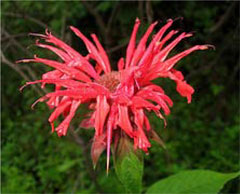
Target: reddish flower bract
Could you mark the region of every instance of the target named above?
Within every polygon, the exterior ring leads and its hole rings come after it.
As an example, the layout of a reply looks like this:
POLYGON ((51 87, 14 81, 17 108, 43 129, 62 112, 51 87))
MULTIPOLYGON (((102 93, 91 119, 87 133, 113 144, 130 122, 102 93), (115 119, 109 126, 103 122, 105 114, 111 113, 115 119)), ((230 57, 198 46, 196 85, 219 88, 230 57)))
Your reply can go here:
POLYGON ((25 86, 32 84, 41 83, 44 88, 46 84, 55 84, 55 91, 47 94, 35 102, 46 101, 49 107, 54 109, 49 118, 53 133, 55 130, 59 136, 66 135, 69 125, 77 110, 80 104, 87 103, 91 111, 90 117, 83 120, 80 126, 86 128, 95 128, 95 134, 92 146, 92 158, 95 165, 101 153, 107 148, 107 169, 109 166, 110 146, 113 142, 117 143, 122 134, 129 136, 134 141, 134 148, 140 148, 146 153, 151 146, 149 139, 153 133, 156 140, 156 134, 151 127, 146 112, 154 111, 166 124, 163 114, 168 115, 173 104, 172 100, 166 95, 161 87, 150 82, 159 77, 169 78, 176 82, 176 90, 190 103, 194 90, 191 86, 187 84, 182 73, 174 68, 175 64, 184 57, 197 50, 204 50, 209 48, 209 45, 197 45, 174 56, 167 59, 167 57, 171 50, 183 39, 192 36, 192 34, 183 32, 167 45, 166 42, 179 32, 175 30, 170 31, 163 37, 168 28, 172 25, 173 20, 169 19, 165 25, 154 35, 150 43, 147 46, 147 41, 157 23, 151 24, 136 46, 136 35, 141 22, 137 18, 132 33, 126 52, 126 58, 121 58, 118 63, 118 71, 113 71, 106 53, 95 34, 92 34, 93 43, 86 37, 76 27, 70 27, 75 34, 82 39, 88 51, 87 55, 83 56, 65 43, 47 31, 45 35, 38 34, 34 34, 47 42, 53 44, 43 44, 36 40, 37 46, 51 50, 61 58, 62 62, 36 57, 35 55, 33 59, 24 59, 18 62, 33 62, 42 63, 55 69, 42 75, 42 79, 31 82, 27 82, 25 86), (64 119, 55 129, 54 122, 60 115, 64 115, 64 119), (92 64, 94 60, 94 67, 92 64))

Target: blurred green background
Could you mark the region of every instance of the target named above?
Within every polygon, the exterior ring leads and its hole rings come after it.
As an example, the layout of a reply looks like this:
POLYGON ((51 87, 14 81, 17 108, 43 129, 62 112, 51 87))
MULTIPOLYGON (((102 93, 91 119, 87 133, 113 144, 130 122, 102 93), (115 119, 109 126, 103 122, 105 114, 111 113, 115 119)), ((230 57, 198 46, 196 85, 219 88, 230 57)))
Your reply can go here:
MULTIPOLYGON (((194 31, 196 35, 179 44, 172 54, 176 53, 197 44, 211 44, 215 46, 216 50, 199 51, 187 57, 177 65, 177 69, 181 70, 190 84, 195 88, 192 103, 188 104, 176 91, 174 82, 163 79, 155 80, 175 102, 171 114, 167 117, 168 125, 165 130, 162 121, 155 116, 151 115, 151 124, 166 143, 167 149, 163 149, 153 142, 150 154, 145 156, 145 162, 143 183, 145 189, 154 182, 184 169, 209 169, 221 172, 233 172, 239 170, 239 2, 228 1, 214 2, 178 2, 156 1, 152 2, 136 1, 129 2, 111 1, 86 2, 76 1, 1 1, 1 8, 1 94, 2 112, 1 149, 1 187, 2 193, 118 193, 125 192, 116 178, 112 161, 109 175, 107 178, 105 167, 106 158, 104 153, 94 172, 92 168, 89 151, 93 132, 78 128, 79 122, 82 118, 80 113, 75 116, 73 123, 73 129, 77 130, 74 136, 69 133, 66 137, 58 138, 56 134, 51 134, 51 130, 47 120, 50 112, 44 103, 38 104, 35 110, 31 110, 31 104, 43 93, 38 86, 26 88, 22 94, 18 89, 28 80, 39 79, 49 68, 39 64, 14 64, 15 60, 32 57, 34 53, 46 58, 57 58, 54 54, 34 46, 35 38, 28 36, 28 32, 44 33, 45 28, 49 28, 53 33, 82 53, 87 53, 83 43, 69 29, 70 24, 76 27, 89 37, 91 33, 96 33, 109 55, 114 69, 119 58, 124 55, 136 16, 140 18, 142 23, 138 39, 152 21, 160 21, 156 29, 160 28, 168 18, 182 17, 185 19, 176 21, 173 27, 186 32, 194 31)), ((225 193, 236 193, 239 189, 239 180, 234 180, 227 184, 221 192, 225 193)))

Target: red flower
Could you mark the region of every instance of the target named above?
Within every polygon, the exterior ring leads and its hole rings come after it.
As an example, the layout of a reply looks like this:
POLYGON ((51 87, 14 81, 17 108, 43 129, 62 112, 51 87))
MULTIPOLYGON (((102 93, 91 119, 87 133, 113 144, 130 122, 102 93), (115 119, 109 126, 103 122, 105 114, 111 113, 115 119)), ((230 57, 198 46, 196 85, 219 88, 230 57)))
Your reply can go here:
POLYGON ((103 151, 107 148, 107 169, 109 165, 110 146, 113 142, 117 142, 121 135, 125 134, 134 140, 134 148, 139 148, 146 152, 151 146, 148 137, 156 137, 156 133, 151 128, 146 112, 154 111, 166 124, 163 114, 168 115, 173 104, 172 100, 166 95, 161 87, 150 82, 158 77, 167 77, 175 81, 177 86, 177 91, 190 103, 194 89, 184 81, 184 77, 181 72, 174 69, 175 64, 184 57, 196 50, 204 50, 209 48, 209 45, 197 45, 170 58, 167 57, 171 50, 183 39, 192 36, 192 34, 183 32, 167 45, 166 42, 179 31, 173 30, 163 37, 164 33, 174 23, 171 19, 154 35, 150 43, 146 45, 149 36, 158 22, 152 23, 136 46, 136 35, 141 22, 137 18, 132 33, 128 46, 125 59, 121 58, 118 62, 118 71, 113 71, 106 53, 95 34, 91 34, 94 44, 87 38, 75 27, 70 27, 73 32, 84 41, 89 54, 84 56, 79 53, 65 43, 46 31, 46 35, 33 34, 54 45, 43 44, 38 41, 36 43, 37 46, 51 50, 61 58, 62 62, 37 57, 21 60, 21 62, 33 62, 42 63, 55 69, 42 75, 42 79, 35 81, 26 83, 26 85, 41 83, 43 88, 47 84, 55 84, 55 91, 47 94, 35 102, 48 100, 47 103, 50 108, 55 108, 48 120, 52 127, 52 131, 56 131, 59 136, 66 135, 69 125, 77 110, 80 104, 87 103, 92 111, 90 117, 83 120, 81 126, 86 128, 91 127, 95 127, 95 134, 92 149, 92 157, 95 164, 103 151), (64 120, 55 129, 54 122, 60 115, 64 115, 64 120), (94 61, 95 66, 92 66, 91 61, 94 61))

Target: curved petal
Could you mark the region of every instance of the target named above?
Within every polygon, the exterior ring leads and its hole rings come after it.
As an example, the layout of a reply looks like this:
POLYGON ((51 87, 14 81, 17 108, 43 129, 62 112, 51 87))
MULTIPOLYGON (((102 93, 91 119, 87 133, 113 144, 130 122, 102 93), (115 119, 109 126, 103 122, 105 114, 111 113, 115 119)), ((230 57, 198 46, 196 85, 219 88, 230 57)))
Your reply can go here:
POLYGON ((67 132, 67 130, 72 119, 73 118, 78 107, 81 103, 81 101, 76 101, 74 99, 71 105, 70 111, 68 115, 56 129, 56 130, 58 134, 58 136, 62 136, 63 135, 65 136, 67 132))
POLYGON ((118 113, 119 111, 118 115, 119 113, 118 125, 131 137, 133 137, 133 129, 130 121, 128 112, 128 108, 127 106, 119 105, 118 106, 118 113))
POLYGON ((109 67, 108 64, 105 64, 104 60, 99 53, 97 49, 91 42, 91 41, 88 40, 78 29, 72 26, 70 26, 71 30, 79 37, 82 39, 86 46, 88 51, 89 51, 89 53, 93 55, 95 60, 97 61, 100 66, 101 64, 101 66, 105 73, 107 73, 111 71, 110 65, 109 67))
POLYGON ((127 49, 126 54, 126 61, 125 68, 128 68, 131 62, 133 54, 134 54, 135 50, 136 35, 139 27, 140 25, 140 20, 137 18, 135 21, 135 23, 132 33, 127 49))
POLYGON ((103 131, 104 124, 110 109, 109 105, 108 105, 106 96, 97 96, 96 112, 95 119, 95 124, 96 136, 102 135, 103 131))

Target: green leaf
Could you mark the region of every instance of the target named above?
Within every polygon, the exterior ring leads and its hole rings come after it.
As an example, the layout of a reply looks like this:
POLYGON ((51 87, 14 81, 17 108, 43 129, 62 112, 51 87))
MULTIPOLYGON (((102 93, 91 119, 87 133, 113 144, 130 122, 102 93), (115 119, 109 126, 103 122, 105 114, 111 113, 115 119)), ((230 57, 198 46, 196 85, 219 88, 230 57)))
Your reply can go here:
POLYGON ((140 193, 142 188, 143 165, 143 160, 141 152, 137 150, 133 149, 133 147, 132 143, 127 136, 123 136, 120 140, 118 145, 117 148, 113 150, 114 160, 115 170, 118 178, 123 185, 127 193, 140 193))
POLYGON ((165 179, 159 181, 155 183, 148 189, 146 193, 157 193, 161 194, 165 193, 178 194, 182 193, 186 194, 199 193, 218 193, 223 187, 225 183, 234 178, 235 178, 240 175, 240 172, 226 174, 207 170, 187 170, 189 171, 184 171, 179 173, 175 175, 173 175, 165 179))
POLYGON ((118 161, 115 167, 117 176, 122 183, 124 187, 128 193, 140 193, 141 191, 142 184, 143 166, 143 162, 139 160, 139 158, 132 152, 127 155, 119 162, 118 161))

